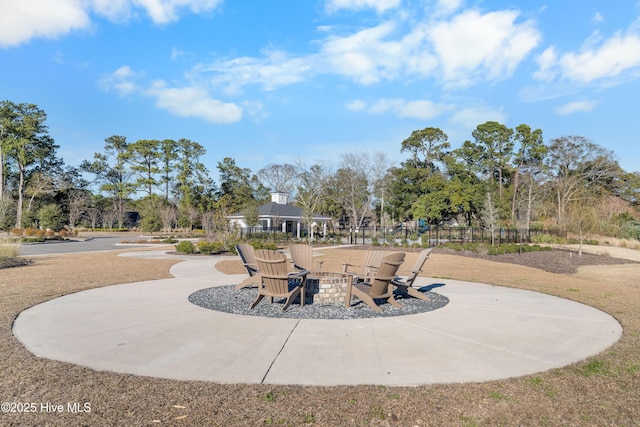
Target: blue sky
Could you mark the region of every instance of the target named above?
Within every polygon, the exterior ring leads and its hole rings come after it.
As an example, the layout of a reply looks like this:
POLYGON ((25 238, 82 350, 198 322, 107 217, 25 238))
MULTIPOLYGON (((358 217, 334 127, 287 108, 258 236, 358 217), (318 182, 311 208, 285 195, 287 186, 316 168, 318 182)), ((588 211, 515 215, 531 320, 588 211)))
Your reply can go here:
POLYGON ((523 123, 543 130, 545 140, 566 135, 582 135, 615 152, 617 160, 626 171, 640 171, 640 153, 637 123, 640 118, 640 0, 575 0, 514 2, 498 0, 268 0, 0 0, 0 99, 36 104, 47 112, 50 133, 60 146, 59 154, 73 166, 103 150, 105 137, 123 134, 131 143, 139 139, 192 139, 208 149, 204 161, 215 179, 217 162, 228 156, 255 172, 271 163, 321 162, 337 164, 342 153, 384 151, 395 163, 404 160, 399 144, 414 130, 437 126, 447 133, 453 148, 459 147, 477 125, 492 120, 514 127, 523 123))

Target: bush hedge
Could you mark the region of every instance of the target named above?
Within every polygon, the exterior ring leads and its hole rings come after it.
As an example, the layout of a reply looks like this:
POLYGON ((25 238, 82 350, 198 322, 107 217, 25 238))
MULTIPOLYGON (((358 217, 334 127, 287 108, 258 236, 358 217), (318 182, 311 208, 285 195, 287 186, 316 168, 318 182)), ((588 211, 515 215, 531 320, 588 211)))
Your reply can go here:
POLYGON ((442 246, 457 251, 467 251, 484 255, 495 255, 513 253, 520 253, 540 251, 551 250, 551 247, 543 247, 538 245, 520 244, 503 244, 492 246, 481 243, 447 243, 442 246))
POLYGON ((180 253, 188 254, 192 254, 195 253, 195 245, 190 241, 180 241, 176 246, 176 250, 180 253))

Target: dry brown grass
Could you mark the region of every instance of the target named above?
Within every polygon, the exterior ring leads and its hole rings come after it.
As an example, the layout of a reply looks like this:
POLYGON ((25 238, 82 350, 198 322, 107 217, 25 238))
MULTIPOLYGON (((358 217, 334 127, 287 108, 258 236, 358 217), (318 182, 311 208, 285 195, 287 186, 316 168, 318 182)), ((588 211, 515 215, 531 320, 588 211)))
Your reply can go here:
MULTIPOLYGON (((526 267, 452 255, 433 254, 428 262, 428 275, 436 277, 475 281, 540 291, 589 304, 615 316, 625 328, 622 338, 610 349, 584 362, 532 376, 483 383, 414 387, 309 387, 253 385, 229 385, 156 379, 98 371, 37 357, 25 350, 11 333, 12 322, 19 312, 40 302, 65 294, 94 287, 140 280, 168 277, 168 267, 174 262, 116 257, 113 253, 36 257, 34 264, 0 271, 0 343, 1 397, 3 402, 48 402, 59 404, 70 402, 91 402, 90 414, 0 414, 0 425, 99 425, 190 425, 312 425, 325 426, 361 425, 421 426, 640 426, 640 300, 640 265, 583 267, 575 275, 558 275, 526 267)), ((324 270, 340 269, 344 260, 358 260, 362 253, 351 250, 324 250, 324 270)), ((243 272, 240 262, 228 260, 219 267, 225 271, 243 272)), ((410 268, 418 254, 408 253, 404 268, 410 268)), ((422 369, 429 369, 429 354, 425 354, 422 369)))

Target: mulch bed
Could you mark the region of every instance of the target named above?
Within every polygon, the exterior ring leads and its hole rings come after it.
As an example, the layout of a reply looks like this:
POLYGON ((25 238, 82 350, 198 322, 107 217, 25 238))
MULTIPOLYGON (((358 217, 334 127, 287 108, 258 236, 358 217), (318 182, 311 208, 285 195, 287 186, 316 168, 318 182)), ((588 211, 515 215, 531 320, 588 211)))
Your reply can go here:
MULTIPOLYGON (((435 247, 432 254, 444 254, 464 256, 498 262, 516 264, 538 269, 549 272, 559 274, 573 274, 577 272, 579 267, 591 265, 609 265, 636 264, 636 261, 629 260, 612 257, 608 255, 600 255, 584 253, 580 255, 575 251, 559 249, 521 253, 517 253, 494 255, 483 255, 469 251, 457 251, 442 247, 435 247)), ((387 246, 354 245, 345 249, 360 249, 389 250, 411 252, 421 251, 421 248, 402 248, 387 246)))
POLYGON ((635 261, 617 258, 606 255, 600 255, 584 253, 580 255, 574 251, 557 249, 541 251, 495 255, 482 255, 468 251, 458 252, 443 248, 437 248, 433 253, 443 253, 460 255, 498 262, 516 264, 538 269, 557 274, 573 274, 577 272, 579 267, 593 265, 608 265, 635 264, 635 261))

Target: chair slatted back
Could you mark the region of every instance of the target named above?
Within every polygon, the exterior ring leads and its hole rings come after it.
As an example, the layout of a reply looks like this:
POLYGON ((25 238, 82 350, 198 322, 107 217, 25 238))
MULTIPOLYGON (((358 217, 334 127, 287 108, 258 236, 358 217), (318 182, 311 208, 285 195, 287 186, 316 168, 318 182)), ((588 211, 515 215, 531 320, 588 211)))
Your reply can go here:
POLYGON ((255 252, 255 258, 262 278, 262 282, 264 289, 260 291, 266 295, 275 296, 283 296, 288 294, 289 290, 288 268, 286 258, 284 255, 276 251, 262 249, 255 252))
POLYGON ((422 250, 412 270, 411 275, 407 278, 406 282, 408 286, 412 286, 414 282, 418 276, 423 270, 422 269, 431 252, 434 249, 432 248, 422 250))
POLYGON ((375 275, 378 269, 381 265, 383 260, 388 253, 387 251, 375 250, 369 250, 365 255, 363 262, 361 274, 363 276, 371 276, 375 275))
POLYGON ((303 244, 292 244, 289 249, 294 265, 297 269, 307 270, 309 271, 313 270, 313 250, 311 246, 303 244))
POLYGON ((380 266, 377 271, 376 275, 371 280, 371 289, 369 293, 372 298, 387 297, 388 293, 389 284, 393 281, 400 266, 404 261, 405 253, 401 252, 395 252, 388 255, 383 258, 380 266))
POLYGON ((254 247, 250 245, 245 243, 236 244, 236 250, 240 257, 249 275, 250 276, 254 276, 258 272, 258 268, 256 262, 255 256, 255 252, 254 247))

